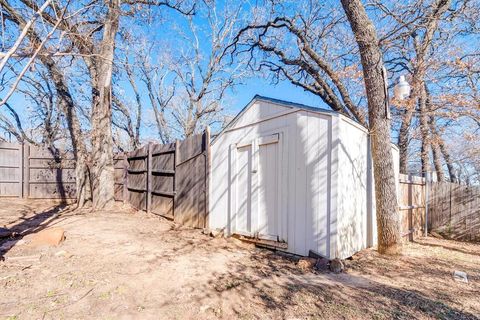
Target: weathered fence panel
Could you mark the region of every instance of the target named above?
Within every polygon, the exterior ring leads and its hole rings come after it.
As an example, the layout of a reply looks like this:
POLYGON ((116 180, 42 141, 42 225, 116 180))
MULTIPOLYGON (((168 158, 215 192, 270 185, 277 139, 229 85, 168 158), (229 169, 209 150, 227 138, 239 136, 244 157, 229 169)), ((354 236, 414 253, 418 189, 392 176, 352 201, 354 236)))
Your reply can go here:
POLYGON ((410 175, 400 174, 399 179, 399 192, 398 196, 401 227, 401 232, 402 236, 406 237, 411 241, 417 236, 421 235, 425 225, 425 205, 426 185, 425 178, 418 177, 410 175))
POLYGON ((208 213, 208 185, 210 133, 207 129, 204 134, 194 135, 182 141, 163 145, 151 143, 137 150, 128 153, 127 158, 128 164, 126 180, 127 184, 128 201, 136 208, 172 219, 176 222, 188 226, 202 228, 206 226, 208 213))
POLYGON ((128 202, 133 206, 138 209, 147 210, 147 188, 148 174, 147 170, 148 152, 148 145, 141 148, 131 152, 127 153, 128 169, 127 168, 128 175, 127 180, 128 198, 128 202))
POLYGON ((66 199, 75 198, 76 193, 75 172, 75 161, 71 152, 52 151, 46 148, 37 147, 25 144, 24 158, 25 166, 24 170, 25 180, 25 197, 37 199, 66 199))
POLYGON ((128 162, 127 161, 126 155, 122 154, 118 154, 114 156, 114 172, 115 186, 114 184, 115 192, 114 197, 116 201, 126 201, 127 197, 126 196, 126 183, 125 185, 126 179, 128 162))
POLYGON ((206 227, 208 210, 208 193, 209 141, 209 132, 208 130, 202 135, 195 135, 177 143, 177 157, 175 187, 176 192, 175 205, 175 221, 184 225, 201 228, 206 227))
POLYGON ((474 241, 480 241, 480 187, 461 185, 448 182, 438 182, 431 185, 429 200, 429 213, 428 218, 429 228, 438 232, 446 237, 459 240, 474 241))
POLYGON ((150 170, 150 195, 149 212, 161 215, 170 218, 174 218, 175 179, 175 162, 176 152, 175 143, 172 143, 164 145, 156 144, 150 146, 151 153, 150 170))
POLYGON ((22 187, 23 179, 23 164, 22 160, 23 156, 23 147, 21 144, 0 142, 0 197, 22 197, 23 185, 22 187))

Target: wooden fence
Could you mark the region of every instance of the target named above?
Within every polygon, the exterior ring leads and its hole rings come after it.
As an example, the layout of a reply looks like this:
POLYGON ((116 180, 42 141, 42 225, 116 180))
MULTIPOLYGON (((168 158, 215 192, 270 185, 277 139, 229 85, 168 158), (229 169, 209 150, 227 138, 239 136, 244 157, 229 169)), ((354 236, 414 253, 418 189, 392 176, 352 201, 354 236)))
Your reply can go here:
MULTIPOLYGON (((164 145, 151 143, 127 154, 117 154, 114 158, 115 190, 115 200, 127 202, 139 209, 170 218, 181 224, 194 227, 203 227, 207 226, 208 206, 208 187, 210 147, 210 132, 207 128, 204 134, 195 135, 184 140, 164 145)), ((52 152, 48 149, 32 146, 28 144, 0 143, 0 197, 15 197, 51 199, 57 198, 62 199, 75 198, 76 192, 74 156, 69 152, 52 152)))
POLYGON ((20 144, 0 142, 0 197, 23 197, 23 146, 20 144))
POLYGON ((459 240, 474 241, 480 241, 480 187, 462 185, 446 182, 438 182, 431 185, 428 204, 429 208, 428 213, 428 222, 430 230, 434 230, 446 237, 459 240))
POLYGON ((73 155, 68 152, 55 152, 48 149, 34 146, 28 144, 4 143, 0 143, 0 197, 18 197, 42 199, 64 199, 75 198, 75 166, 73 155))
POLYGON ((411 241, 413 241, 414 237, 422 234, 425 224, 425 203, 426 187, 425 178, 418 177, 410 175, 400 174, 399 179, 399 184, 398 197, 402 236, 411 241))
POLYGON ((424 178, 401 174, 399 184, 399 203, 402 234, 410 240, 424 232, 425 228, 425 212, 427 212, 428 232, 434 231, 448 238, 459 240, 474 241, 480 241, 480 187, 476 186, 469 186, 446 182, 429 182, 427 185, 424 178))
POLYGON ((195 135, 184 140, 165 145, 157 144, 149 144, 127 154, 126 158, 128 163, 127 172, 125 179, 125 198, 136 208, 172 219, 177 222, 187 226, 202 228, 207 226, 208 204, 209 157, 210 151, 209 144, 210 136, 209 129, 203 134, 195 135))

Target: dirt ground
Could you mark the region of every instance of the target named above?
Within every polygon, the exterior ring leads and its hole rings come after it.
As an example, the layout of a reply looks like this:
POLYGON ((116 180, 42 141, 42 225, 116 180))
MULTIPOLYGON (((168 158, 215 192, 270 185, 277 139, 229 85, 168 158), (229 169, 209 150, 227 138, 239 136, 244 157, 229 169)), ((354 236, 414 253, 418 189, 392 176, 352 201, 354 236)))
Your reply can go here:
MULTIPOLYGON (((5 261, 0 262, 0 317, 7 319, 276 319, 308 319, 317 318, 340 319, 480 319, 480 245, 430 238, 420 239, 405 246, 402 256, 381 258, 374 250, 365 250, 347 262, 346 273, 336 274, 326 271, 302 270, 297 266, 295 258, 264 249, 256 248, 234 239, 212 238, 199 231, 181 228, 164 219, 119 207, 108 212, 94 213, 86 211, 76 211, 43 201, 15 201, 2 199, 0 203, 0 226, 12 228, 19 233, 12 248, 0 253, 5 261), (20 236, 53 226, 65 228, 66 240, 57 247, 33 247, 20 236), (468 273, 468 283, 454 281, 452 275, 455 269, 468 273)), ((0 245, 13 239, 1 239, 0 245)))

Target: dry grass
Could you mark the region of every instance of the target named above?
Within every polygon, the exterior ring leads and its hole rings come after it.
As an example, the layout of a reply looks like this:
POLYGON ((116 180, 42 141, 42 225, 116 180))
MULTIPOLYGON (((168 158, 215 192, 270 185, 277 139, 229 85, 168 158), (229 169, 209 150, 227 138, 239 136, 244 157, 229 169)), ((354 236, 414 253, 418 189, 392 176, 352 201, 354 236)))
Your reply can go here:
POLYGON ((430 319, 476 319, 480 314, 480 245, 427 238, 405 245, 403 256, 391 257, 380 256, 373 250, 365 250, 348 262, 348 271, 343 274, 299 270, 294 258, 245 245, 233 239, 214 239, 203 235, 200 231, 179 228, 166 220, 121 208, 107 212, 93 213, 82 211, 59 210, 57 205, 41 202, 2 201, 0 208, 0 224, 16 228, 18 232, 28 233, 53 225, 63 227, 66 231, 67 240, 58 247, 33 248, 19 243, 4 254, 6 260, 0 263, 0 317, 15 319, 92 319, 140 318, 145 319, 283 319, 327 318, 334 319, 430 319), (456 282, 451 278, 454 269, 468 272, 469 284, 456 282))

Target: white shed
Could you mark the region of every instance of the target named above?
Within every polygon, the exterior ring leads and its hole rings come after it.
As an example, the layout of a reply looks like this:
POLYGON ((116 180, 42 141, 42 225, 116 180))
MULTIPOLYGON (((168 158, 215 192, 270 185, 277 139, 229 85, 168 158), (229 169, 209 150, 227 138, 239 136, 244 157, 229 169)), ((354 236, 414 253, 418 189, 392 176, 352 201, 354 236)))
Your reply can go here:
MULTIPOLYGON (((366 128, 339 113, 289 102, 258 96, 251 101, 211 143, 211 173, 209 207, 209 228, 224 228, 227 235, 236 234, 283 243, 286 251, 300 255, 308 255, 310 251, 330 259, 348 257, 360 250, 375 244, 376 225, 372 176, 368 134, 366 128)), ((398 159, 398 149, 393 147, 394 157, 398 159)))

